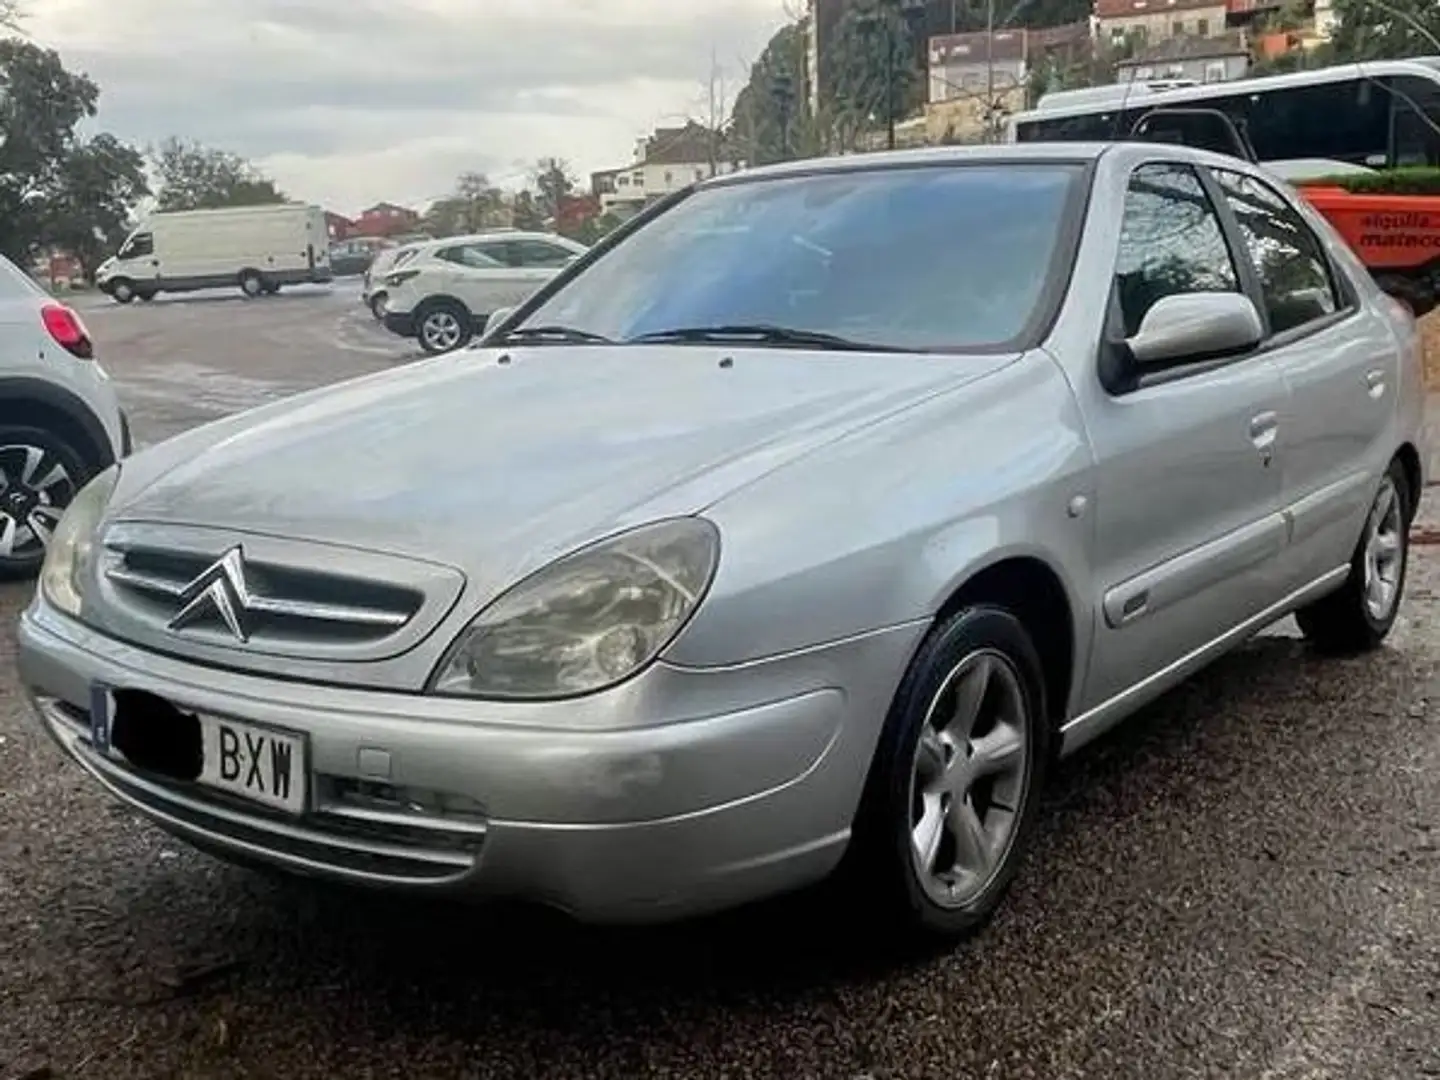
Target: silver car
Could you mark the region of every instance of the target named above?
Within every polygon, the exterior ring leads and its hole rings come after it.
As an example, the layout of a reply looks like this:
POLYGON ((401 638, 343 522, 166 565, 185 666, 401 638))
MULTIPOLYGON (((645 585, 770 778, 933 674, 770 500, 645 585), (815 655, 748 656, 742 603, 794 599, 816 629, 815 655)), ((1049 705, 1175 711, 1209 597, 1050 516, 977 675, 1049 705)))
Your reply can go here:
POLYGON ((1024 854, 1050 765, 1269 623, 1293 613, 1316 648, 1333 653, 1376 648, 1392 626, 1405 582, 1408 526, 1422 488, 1421 375, 1416 328, 1318 217, 1274 178, 1239 161, 1177 147, 1129 143, 908 151, 760 169, 705 183, 605 242, 492 328, 481 346, 222 420, 137 455, 88 486, 66 514, 20 632, 20 668, 41 720, 63 749, 115 796, 177 835, 221 856, 362 885, 545 902, 592 921, 653 921, 731 906, 843 873, 900 928, 959 935, 993 912, 1024 854))

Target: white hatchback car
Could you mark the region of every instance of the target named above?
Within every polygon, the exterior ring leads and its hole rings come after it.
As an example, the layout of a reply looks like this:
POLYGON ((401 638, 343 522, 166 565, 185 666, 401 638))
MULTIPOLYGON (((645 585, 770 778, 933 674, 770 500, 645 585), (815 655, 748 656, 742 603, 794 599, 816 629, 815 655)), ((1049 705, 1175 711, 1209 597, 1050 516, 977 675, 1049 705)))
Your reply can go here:
POLYGON ((95 359, 93 343, 82 319, 9 261, 0 256, 0 579, 29 577, 39 571, 49 539, 67 505, 87 481, 130 451, 129 428, 108 375, 95 359))
POLYGON ((426 353, 436 354, 462 347, 483 329, 491 313, 520 304, 566 266, 588 250, 584 245, 555 234, 511 230, 478 236, 447 238, 423 246, 412 258, 382 279, 388 294, 384 311, 384 323, 394 334, 417 338, 426 353))

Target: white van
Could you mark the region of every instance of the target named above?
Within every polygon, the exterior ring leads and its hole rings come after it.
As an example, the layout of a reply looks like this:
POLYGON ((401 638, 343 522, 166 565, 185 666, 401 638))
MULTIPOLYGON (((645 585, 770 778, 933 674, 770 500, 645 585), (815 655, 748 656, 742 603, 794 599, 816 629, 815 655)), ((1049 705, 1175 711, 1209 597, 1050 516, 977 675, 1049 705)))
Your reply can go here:
POLYGON ((153 299, 159 292, 179 292, 238 285, 248 297, 277 293, 283 285, 332 281, 325 214, 321 207, 295 203, 210 210, 154 213, 128 237, 118 252, 97 270, 97 286, 120 303, 153 299))

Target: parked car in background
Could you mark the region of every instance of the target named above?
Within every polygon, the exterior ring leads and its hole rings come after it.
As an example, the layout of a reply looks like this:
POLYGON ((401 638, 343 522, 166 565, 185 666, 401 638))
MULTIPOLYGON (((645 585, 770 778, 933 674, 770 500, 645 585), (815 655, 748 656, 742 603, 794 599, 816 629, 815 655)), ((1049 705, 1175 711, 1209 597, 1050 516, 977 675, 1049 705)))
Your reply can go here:
POLYGON ((993 913, 1030 846, 1050 766, 1268 624, 1291 614, 1318 652, 1373 651, 1392 629, 1405 587, 1409 531, 1423 488, 1423 378, 1416 320, 1382 292, 1331 226, 1281 181, 1241 161, 1184 147, 1130 142, 939 149, 773 165, 698 184, 579 271, 500 320, 473 354, 367 378, 198 428, 93 480, 67 512, 18 635, 21 677, 48 733, 116 797, 207 851, 335 880, 405 891, 538 900, 594 921, 648 921, 714 910, 818 881, 835 871, 879 909, 856 925, 962 935, 993 913))
POLYGON ((9 261, 0 256, 0 578, 28 577, 39 571, 45 548, 78 490, 128 452, 130 435, 113 387, 96 357, 93 342, 82 319, 9 261))
POLYGON ((398 335, 417 338, 426 353, 442 353, 465 345, 482 330, 492 312, 519 304, 587 250, 586 246, 554 234, 511 230, 506 232, 440 240, 423 245, 403 266, 392 267, 382 280, 387 291, 383 320, 387 328, 398 335))
POLYGON ((377 320, 382 320, 389 292, 383 280, 388 274, 412 258, 426 244, 431 242, 430 237, 380 249, 363 275, 362 301, 377 320))
POLYGON ((116 255, 102 263, 97 273, 97 286, 120 303, 152 299, 159 293, 237 286, 249 297, 277 293, 284 285, 328 282, 334 276, 330 265, 328 232, 323 208, 298 203, 151 214, 125 241, 116 255))
POLYGON ((367 271, 376 255, 389 246, 383 241, 372 238, 355 238, 334 243, 330 247, 330 264, 333 275, 337 277, 350 277, 362 275, 367 271))

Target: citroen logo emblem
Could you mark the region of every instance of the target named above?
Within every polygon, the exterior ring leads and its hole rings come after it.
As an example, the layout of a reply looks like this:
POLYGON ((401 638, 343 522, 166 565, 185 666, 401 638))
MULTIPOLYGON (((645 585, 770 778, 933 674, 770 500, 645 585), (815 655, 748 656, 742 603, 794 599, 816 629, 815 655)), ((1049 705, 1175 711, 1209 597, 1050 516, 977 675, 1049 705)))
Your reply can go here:
POLYGON ((241 547, 235 546, 185 586, 179 597, 180 609, 168 624, 171 631, 177 631, 209 614, 217 615, 232 636, 241 643, 249 642, 249 630, 247 623, 250 599, 241 547))

